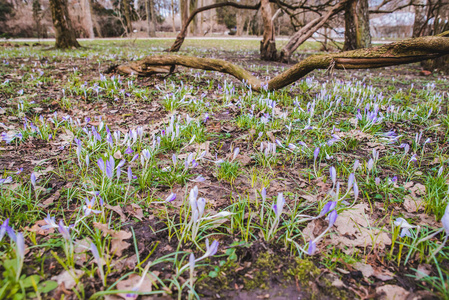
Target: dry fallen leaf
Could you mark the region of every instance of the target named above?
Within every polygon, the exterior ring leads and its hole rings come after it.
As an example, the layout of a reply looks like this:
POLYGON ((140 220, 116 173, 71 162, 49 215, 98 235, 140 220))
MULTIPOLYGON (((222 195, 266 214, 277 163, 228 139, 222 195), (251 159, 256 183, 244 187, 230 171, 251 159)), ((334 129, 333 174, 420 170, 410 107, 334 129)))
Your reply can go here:
POLYGON ((40 171, 38 171, 34 172, 34 173, 36 177, 36 179, 40 177, 41 176, 45 175, 50 172, 54 170, 54 169, 51 165, 49 166, 44 170, 40 171))
POLYGON ((106 208, 111 210, 119 214, 121 222, 126 222, 127 220, 127 219, 122 209, 119 205, 113 206, 106 204, 105 206, 106 208))
POLYGON ((379 297, 378 299, 387 300, 406 300, 408 295, 410 293, 403 288, 395 285, 386 285, 384 286, 378 287, 376 288, 376 292, 379 297))
POLYGON ((28 226, 24 229, 31 232, 35 232, 37 235, 41 235, 45 236, 49 234, 50 233, 54 233, 55 229, 53 228, 46 229, 42 229, 41 226, 49 225, 43 220, 38 220, 30 229, 28 226))
POLYGON ((359 262, 358 262, 353 265, 353 266, 356 270, 361 271, 364 277, 369 277, 373 275, 374 275, 374 270, 372 266, 371 265, 359 262))
POLYGON ((138 205, 134 203, 131 204, 126 206, 125 208, 126 212, 135 217, 141 221, 143 220, 143 216, 144 217, 142 208, 138 205))
POLYGON ((369 220, 369 216, 365 214, 365 209, 369 209, 367 204, 359 204, 350 209, 345 211, 340 214, 335 223, 335 227, 339 235, 332 237, 332 241, 337 244, 341 244, 348 247, 343 250, 346 254, 352 253, 354 247, 359 247, 376 246, 382 249, 391 244, 391 240, 388 234, 378 229, 370 228, 375 221, 369 220))
POLYGON ((416 280, 420 280, 425 277, 429 276, 431 271, 431 266, 428 264, 420 264, 417 269, 416 272, 416 280))
POLYGON ((54 276, 50 279, 57 281, 59 285, 63 283, 64 283, 66 289, 72 289, 76 284, 76 279, 78 279, 85 273, 81 270, 73 269, 70 272, 66 270, 56 276, 54 276))
MULTIPOLYGON (((142 278, 140 275, 134 273, 129 276, 127 280, 123 280, 117 283, 117 289, 120 290, 133 290, 139 283, 142 278)), ((151 274, 147 273, 143 281, 138 290, 140 292, 151 292, 152 290, 152 285, 156 280, 156 278, 151 274)), ((130 297, 129 298, 127 293, 121 293, 117 294, 124 299, 135 299, 130 297)), ((160 273, 157 271, 152 272, 155 276, 159 276, 160 273)))
POLYGON ((93 224, 95 228, 96 228, 100 229, 103 233, 104 237, 105 236, 109 234, 112 238, 111 245, 111 252, 117 256, 121 257, 123 250, 124 250, 128 248, 131 244, 123 240, 131 238, 132 234, 128 232, 122 230, 118 231, 115 231, 111 229, 109 229, 107 224, 99 223, 94 222, 93 224))
POLYGON ((410 195, 406 195, 408 196, 405 196, 403 204, 406 211, 412 213, 420 211, 418 210, 423 210, 423 202, 421 199, 414 197, 410 195))
POLYGON ((306 200, 307 203, 313 203, 317 202, 318 199, 317 195, 313 195, 303 194, 305 195, 300 195, 298 196, 306 200))

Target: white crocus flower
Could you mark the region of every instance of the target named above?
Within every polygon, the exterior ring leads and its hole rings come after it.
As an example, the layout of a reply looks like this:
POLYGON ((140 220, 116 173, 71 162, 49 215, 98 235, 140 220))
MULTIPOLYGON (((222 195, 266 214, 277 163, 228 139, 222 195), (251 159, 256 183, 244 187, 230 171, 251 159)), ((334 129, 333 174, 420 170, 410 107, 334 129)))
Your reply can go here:
POLYGON ((395 222, 394 220, 394 225, 397 226, 398 226, 402 229, 400 235, 400 237, 402 237, 406 236, 411 237, 410 229, 420 227, 418 226, 412 225, 407 222, 404 218, 397 218, 395 222))

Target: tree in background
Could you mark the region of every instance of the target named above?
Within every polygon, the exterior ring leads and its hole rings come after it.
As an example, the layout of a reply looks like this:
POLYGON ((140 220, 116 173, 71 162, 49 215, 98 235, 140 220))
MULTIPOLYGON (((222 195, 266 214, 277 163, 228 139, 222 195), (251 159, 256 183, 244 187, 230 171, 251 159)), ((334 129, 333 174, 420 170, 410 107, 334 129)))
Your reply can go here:
POLYGON ((131 9, 130 0, 121 0, 125 24, 126 32, 128 35, 132 34, 133 30, 132 26, 131 9))
POLYGON ((81 47, 76 38, 68 11, 67 0, 50 0, 50 7, 56 38, 55 47, 59 49, 68 49, 81 47))
POLYGON ((33 0, 32 7, 33 19, 35 23, 37 36, 39 39, 41 36, 41 20, 42 10, 41 5, 39 0, 33 0))
POLYGON ((277 59, 277 53, 275 41, 275 33, 273 23, 273 17, 272 8, 269 0, 261 0, 261 14, 263 22, 263 36, 260 47, 260 56, 262 60, 273 61, 277 59))
POLYGON ((5 23, 8 19, 9 16, 13 15, 13 9, 14 9, 13 5, 9 3, 5 0, 0 0, 0 35, 7 35, 8 33, 8 29, 5 23))
POLYGON ((154 0, 146 0, 145 3, 146 12, 148 25, 148 33, 149 37, 155 37, 156 35, 156 18, 154 8, 154 0))
POLYGON ((413 28, 413 32, 412 36, 414 37, 418 37, 423 35, 427 22, 427 17, 428 9, 427 0, 414 0, 413 4, 415 11, 415 18, 413 28))
POLYGON ((371 43, 371 38, 369 25, 369 21, 368 0, 353 0, 346 3, 345 14, 345 41, 344 45, 343 50, 352 50, 366 48, 370 47, 371 43))

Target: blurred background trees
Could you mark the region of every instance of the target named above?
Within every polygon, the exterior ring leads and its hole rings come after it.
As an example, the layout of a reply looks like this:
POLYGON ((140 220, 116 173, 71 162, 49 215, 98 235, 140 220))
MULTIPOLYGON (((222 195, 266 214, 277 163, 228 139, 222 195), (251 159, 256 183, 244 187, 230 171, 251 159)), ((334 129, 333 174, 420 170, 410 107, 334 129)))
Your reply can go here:
MULTIPOLYGON (((75 38, 116 37, 136 37, 179 36, 183 31, 183 25, 186 25, 184 38, 190 36, 217 36, 228 35, 261 37, 261 59, 289 62, 292 53, 308 38, 314 38, 321 43, 323 50, 348 50, 369 47, 372 40, 387 39, 391 40, 435 34, 449 29, 449 0, 31 0, 0 0, 0 35, 7 37, 32 37, 39 38, 54 37, 58 35, 57 21, 51 12, 51 2, 60 3, 66 11, 75 38), (288 42, 280 49, 276 48, 276 38, 281 36, 288 38, 288 42), (202 8, 231 2, 236 5, 222 5, 216 8, 202 10, 202 8), (335 41, 344 42, 343 46, 335 41), (252 8, 240 9, 247 6, 252 8)), ((182 46, 181 41, 176 50, 182 46)))

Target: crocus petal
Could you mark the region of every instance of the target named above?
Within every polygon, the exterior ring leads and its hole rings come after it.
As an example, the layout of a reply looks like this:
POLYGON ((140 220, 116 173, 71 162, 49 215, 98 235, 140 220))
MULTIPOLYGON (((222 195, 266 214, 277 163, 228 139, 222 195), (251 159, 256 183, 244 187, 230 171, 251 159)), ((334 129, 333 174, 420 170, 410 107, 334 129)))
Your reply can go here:
POLYGON ((311 240, 310 239, 308 250, 308 255, 313 255, 315 253, 316 249, 316 243, 311 240))
POLYGON ((333 210, 329 215, 329 227, 332 227, 334 224, 338 216, 338 215, 336 210, 333 210))
POLYGON ((165 200, 165 202, 171 202, 175 200, 176 199, 176 195, 175 193, 171 193, 165 200))

